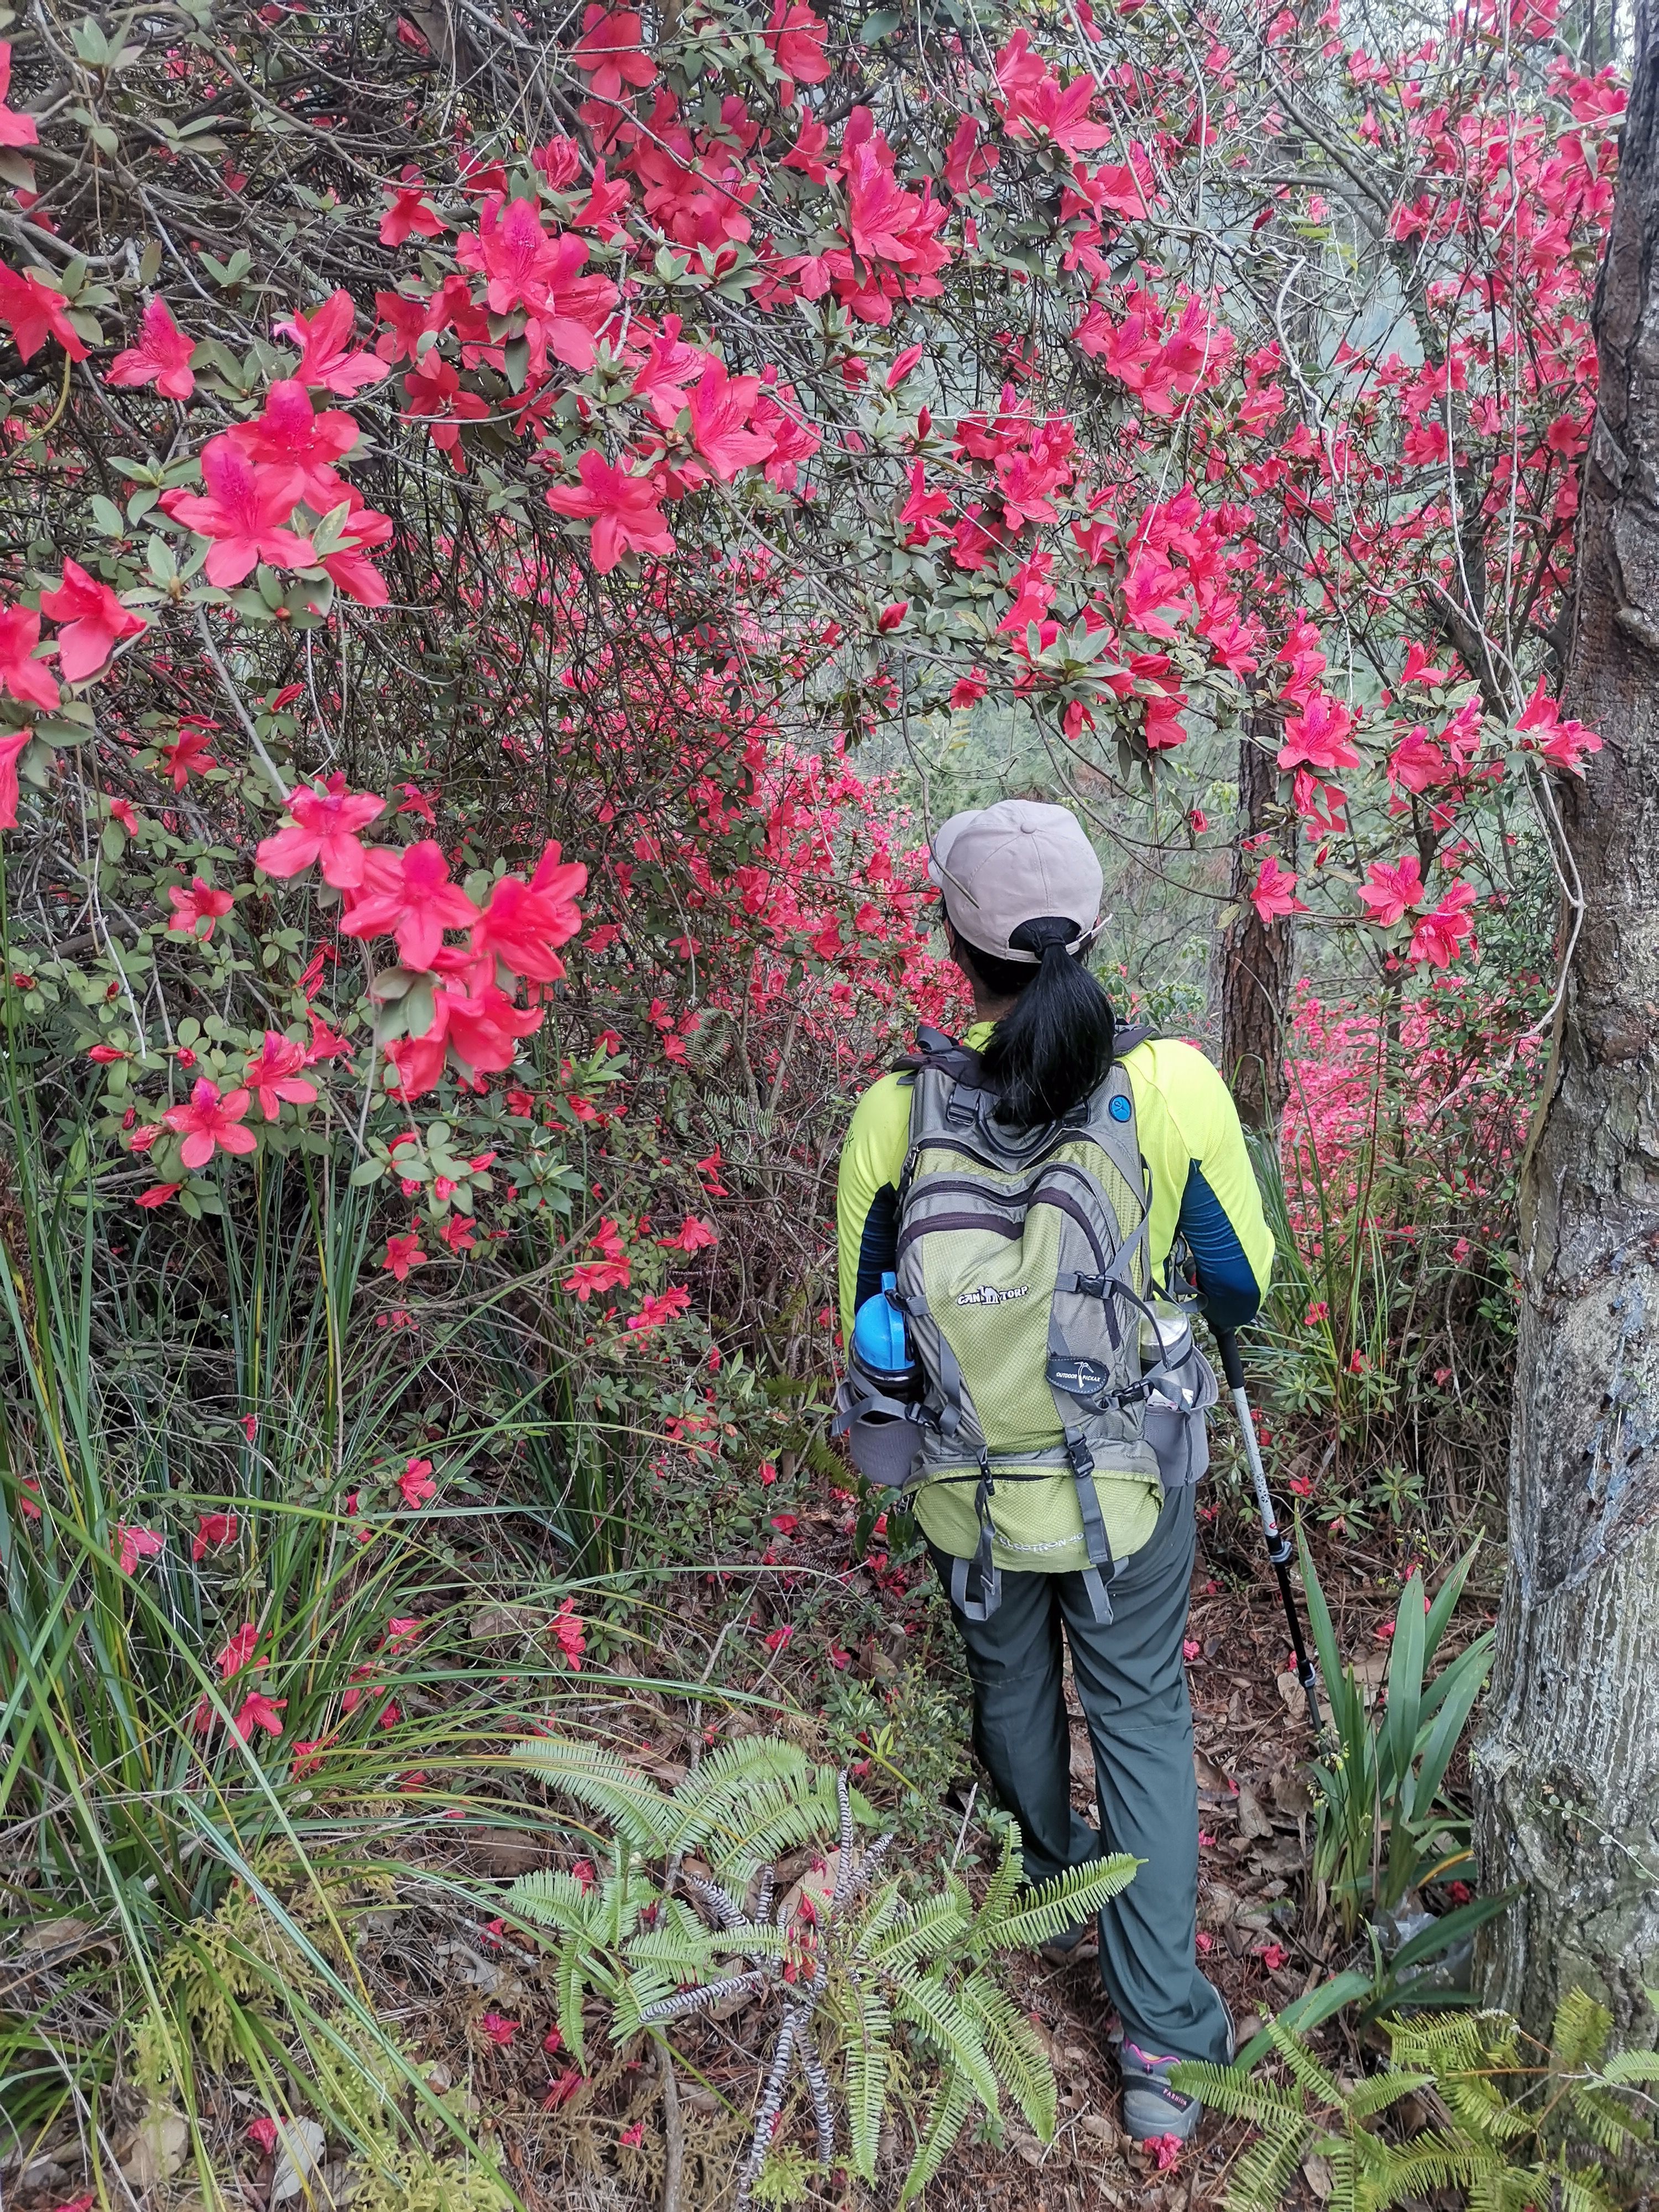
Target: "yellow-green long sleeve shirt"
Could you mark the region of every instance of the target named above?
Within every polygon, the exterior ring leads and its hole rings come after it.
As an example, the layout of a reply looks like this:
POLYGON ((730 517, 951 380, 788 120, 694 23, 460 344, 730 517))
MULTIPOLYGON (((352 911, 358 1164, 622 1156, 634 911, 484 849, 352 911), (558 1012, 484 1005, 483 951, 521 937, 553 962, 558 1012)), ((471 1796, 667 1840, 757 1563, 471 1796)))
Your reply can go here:
MULTIPOLYGON (((1177 1231, 1192 1254, 1199 1290, 1212 1322, 1235 1328, 1255 1316, 1268 1284, 1273 1249, 1236 1108, 1220 1074, 1196 1048, 1177 1040, 1156 1038, 1133 1048, 1122 1060, 1134 1099, 1138 1141, 1151 1176, 1152 1199, 1147 1247, 1153 1279, 1163 1280, 1177 1231)), ((850 1345, 855 1310, 896 1265, 898 1188, 908 1149, 911 1091, 896 1072, 881 1078, 864 1094, 854 1112, 841 1158, 837 1199, 839 1301, 843 1340, 850 1345)), ((926 1486, 915 1499, 918 1520, 937 1545, 957 1556, 971 1556, 976 1531, 970 1498, 963 1485, 926 1486)), ((1135 1482, 1101 1501, 1114 1553, 1123 1557, 1147 1538, 1158 1516, 1158 1497, 1135 1482)), ((976 1049, 990 1037, 993 1024, 981 1023, 963 1041, 976 1049)), ((1002 1565, 1027 1564, 1010 1555, 1002 1565)))

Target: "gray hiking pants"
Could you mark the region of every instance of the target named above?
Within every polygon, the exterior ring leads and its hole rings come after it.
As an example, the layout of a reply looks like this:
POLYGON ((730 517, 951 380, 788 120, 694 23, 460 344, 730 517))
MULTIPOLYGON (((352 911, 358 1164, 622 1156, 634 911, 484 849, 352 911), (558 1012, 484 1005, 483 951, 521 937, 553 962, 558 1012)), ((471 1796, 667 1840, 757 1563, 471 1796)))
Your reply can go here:
MULTIPOLYGON (((1153 1535, 1109 1584, 1114 1619, 1097 1626, 1079 1575, 1004 1571, 1000 1606, 987 1623, 972 1624, 953 1607, 973 1689, 975 1748, 1023 1834, 1027 1879, 1038 1882, 1103 1853, 1127 1852, 1143 1862, 1129 1887, 1099 1914, 1101 1976, 1129 2038, 1150 2052, 1226 2063, 1231 2057, 1229 2021, 1221 1998, 1196 1967, 1198 1817, 1191 1717, 1182 1655, 1194 1545, 1194 1491, 1188 1486, 1170 1493, 1153 1535), (1095 1758, 1102 1829, 1098 1833, 1070 1807, 1069 1728, 1062 1686, 1062 1623, 1095 1758)), ((933 1560, 948 1595, 951 1559, 934 1550, 933 1560)))

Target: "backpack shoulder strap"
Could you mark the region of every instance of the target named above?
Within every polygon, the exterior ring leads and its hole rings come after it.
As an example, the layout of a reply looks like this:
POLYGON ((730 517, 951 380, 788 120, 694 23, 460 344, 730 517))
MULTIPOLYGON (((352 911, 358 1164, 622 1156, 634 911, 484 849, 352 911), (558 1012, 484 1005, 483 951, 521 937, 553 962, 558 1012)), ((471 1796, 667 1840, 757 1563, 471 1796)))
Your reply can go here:
POLYGON ((1113 1055, 1115 1060, 1120 1060, 1142 1043, 1156 1040, 1159 1033, 1148 1024, 1119 1025, 1115 1031, 1113 1055))
POLYGON ((918 1073, 924 1070, 939 1070, 955 1081, 977 1082, 981 1071, 980 1054, 966 1044, 925 1024, 917 1029, 915 1048, 893 1062, 893 1067, 908 1085, 914 1083, 918 1073))

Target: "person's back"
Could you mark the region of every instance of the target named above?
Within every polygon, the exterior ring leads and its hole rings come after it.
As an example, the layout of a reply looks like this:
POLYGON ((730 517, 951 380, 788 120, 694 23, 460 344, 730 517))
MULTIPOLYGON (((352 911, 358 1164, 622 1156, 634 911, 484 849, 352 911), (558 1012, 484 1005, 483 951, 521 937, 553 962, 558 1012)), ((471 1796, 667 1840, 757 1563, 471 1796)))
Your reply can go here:
POLYGON ((1101 1971, 1125 2021, 1125 2122, 1137 2136, 1191 2132, 1199 2108, 1166 2084, 1174 2057, 1226 2059, 1231 2038, 1224 2008, 1195 1967, 1196 1808, 1182 1644, 1194 1547, 1192 1427, 1202 1428, 1190 1366, 1170 1375, 1167 1348, 1185 1327, 1159 1319, 1171 1245, 1181 1236, 1213 1320, 1231 1328, 1256 1310, 1273 1250, 1231 1097, 1202 1054, 1173 1040, 1120 1041, 1109 1002, 1081 963, 1097 935, 1102 873, 1085 836, 1066 810, 1016 800, 947 821, 934 840, 930 872, 941 889, 950 948, 973 989, 978 1021, 957 1048, 877 1082, 859 1103, 843 1152, 838 1194, 842 1324, 850 1350, 872 1299, 903 1316, 916 1382, 898 1398, 881 1396, 907 1431, 889 1480, 913 1481, 915 1510, 967 1647, 977 1749, 1023 1834, 1028 1879, 1040 1880, 1110 1850, 1146 1860, 1133 1886, 1100 1916, 1101 1971), (1073 1814, 1060 1656, 1062 1626, 1094 1746, 1103 1836, 1073 1814), (1182 1455, 1160 1467, 1146 1412, 1173 1403, 1182 1455))

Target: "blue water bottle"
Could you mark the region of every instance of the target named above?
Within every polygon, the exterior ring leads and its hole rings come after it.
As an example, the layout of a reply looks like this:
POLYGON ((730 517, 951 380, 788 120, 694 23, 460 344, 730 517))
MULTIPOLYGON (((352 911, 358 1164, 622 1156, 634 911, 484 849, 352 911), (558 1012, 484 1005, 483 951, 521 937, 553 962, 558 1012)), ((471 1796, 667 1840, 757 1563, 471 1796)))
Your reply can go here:
POLYGON ((905 1400, 919 1394, 921 1375, 910 1345, 904 1314, 897 1301, 896 1274, 883 1273, 880 1291, 866 1300, 856 1310, 851 1352, 864 1373, 889 1395, 905 1400))

